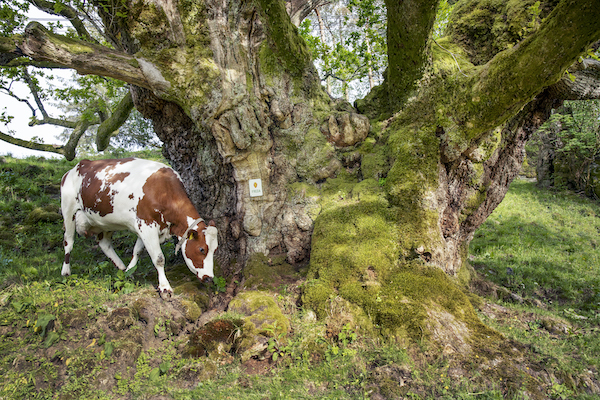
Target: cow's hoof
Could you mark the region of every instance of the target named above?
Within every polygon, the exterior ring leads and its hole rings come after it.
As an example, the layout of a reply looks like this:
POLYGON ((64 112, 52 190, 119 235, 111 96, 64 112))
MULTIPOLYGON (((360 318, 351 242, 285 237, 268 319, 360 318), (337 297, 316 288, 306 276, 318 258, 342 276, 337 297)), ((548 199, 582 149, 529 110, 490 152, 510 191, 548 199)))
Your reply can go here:
POLYGON ((162 288, 157 288, 157 290, 160 296, 163 300, 169 299, 171 298, 173 293, 172 290, 166 289, 167 288, 160 289, 162 288))

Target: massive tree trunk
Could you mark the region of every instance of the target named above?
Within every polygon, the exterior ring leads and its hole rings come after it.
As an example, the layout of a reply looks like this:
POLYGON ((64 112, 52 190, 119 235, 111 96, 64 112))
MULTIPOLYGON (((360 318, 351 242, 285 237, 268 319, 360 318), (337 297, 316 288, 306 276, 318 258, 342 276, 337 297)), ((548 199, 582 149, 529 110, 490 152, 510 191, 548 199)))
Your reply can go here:
POLYGON ((437 1, 404 0, 400 6, 387 1, 389 65, 386 81, 357 106, 362 115, 345 102, 334 101, 324 92, 305 45, 294 26, 320 2, 267 0, 247 1, 131 0, 125 12, 114 8, 116 3, 95 0, 107 30, 106 35, 117 50, 59 37, 34 24, 15 42, 0 41, 1 51, 76 69, 80 72, 107 75, 130 83, 134 105, 151 121, 164 144, 163 154, 181 174, 191 198, 203 217, 216 220, 220 235, 218 256, 222 273, 228 277, 240 271, 253 254, 282 254, 291 264, 311 264, 303 301, 323 316, 333 309, 332 299, 342 298, 365 325, 395 335, 417 337, 426 331, 435 332, 437 317, 450 315, 466 324, 477 324, 469 303, 447 277, 464 276, 466 252, 474 231, 501 201, 522 163, 523 147, 531 131, 544 121, 561 98, 547 88, 557 83, 565 71, 600 35, 595 13, 600 7, 599 0, 567 0, 542 3, 544 21, 531 28, 527 5, 466 1, 457 4, 451 23, 451 37, 433 42, 430 37, 437 1), (502 27, 489 25, 485 19, 473 23, 473 15, 505 15, 493 21, 510 21, 502 27), (262 181, 262 196, 251 196, 250 180, 262 181), (476 39, 490 39, 484 48, 476 39), (517 14, 522 21, 508 20, 517 14))

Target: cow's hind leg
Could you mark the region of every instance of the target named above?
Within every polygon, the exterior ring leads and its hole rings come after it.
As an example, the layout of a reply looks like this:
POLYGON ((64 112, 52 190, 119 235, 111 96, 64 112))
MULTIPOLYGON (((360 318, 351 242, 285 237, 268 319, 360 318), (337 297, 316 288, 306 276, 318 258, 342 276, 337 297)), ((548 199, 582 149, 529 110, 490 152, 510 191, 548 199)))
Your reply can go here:
POLYGON ((127 267, 126 271, 127 271, 135 267, 139 259, 139 257, 144 248, 144 244, 141 238, 138 237, 133 250, 133 256, 131 261, 127 267))
POLYGON ((64 227, 65 231, 64 236, 64 248, 65 256, 64 261, 61 272, 62 276, 70 275, 71 271, 70 266, 70 258, 71 252, 73 248, 75 236, 75 214, 69 212, 63 208, 64 227))
POLYGON ((113 262, 115 266, 121 270, 127 269, 125 265, 116 253, 112 245, 112 232, 103 232, 98 235, 99 245, 102 250, 109 259, 113 262))

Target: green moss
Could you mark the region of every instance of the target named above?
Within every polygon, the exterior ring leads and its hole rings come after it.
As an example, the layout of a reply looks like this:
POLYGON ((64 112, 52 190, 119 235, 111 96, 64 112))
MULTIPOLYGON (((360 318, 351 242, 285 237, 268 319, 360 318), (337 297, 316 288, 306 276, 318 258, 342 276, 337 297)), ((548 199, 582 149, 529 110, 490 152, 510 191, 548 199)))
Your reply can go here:
MULTIPOLYGON (((299 34, 296 27, 292 24, 287 13, 285 3, 280 0, 257 0, 256 3, 264 26, 268 32, 269 42, 269 51, 264 45, 261 49, 261 57, 263 61, 273 57, 278 61, 285 70, 293 76, 298 78, 302 76, 307 68, 310 61, 310 53, 304 41, 299 34)), ((272 68, 277 61, 274 60, 268 63, 272 68)))
POLYGON ((246 268, 244 268, 244 276, 245 280, 244 284, 244 288, 265 289, 271 286, 275 280, 273 268, 269 267, 267 256, 261 253, 254 253, 250 258, 246 264, 246 268))
POLYGON ((207 310, 209 305, 210 298, 208 294, 204 291, 200 289, 200 287, 196 281, 189 281, 173 287, 174 293, 178 295, 181 295, 187 299, 192 301, 198 305, 201 310, 207 310))
POLYGON ((244 336, 252 337, 254 335, 259 334, 267 336, 282 334, 286 334, 290 328, 289 322, 270 294, 264 292, 254 291, 249 291, 238 294, 229 304, 228 308, 230 312, 236 313, 244 316, 244 336))
POLYGON ((363 143, 359 149, 362 157, 361 160, 361 170, 364 178, 379 179, 386 176, 389 169, 388 152, 386 146, 377 146, 375 138, 367 138, 363 143))
POLYGON ((243 273, 245 279, 244 284, 244 288, 249 288, 262 290, 273 289, 281 276, 294 274, 293 268, 285 260, 285 256, 275 257, 268 257, 261 253, 253 253, 247 263, 243 273))
POLYGON ((466 60, 466 55, 463 49, 457 45, 453 43, 447 37, 438 39, 432 44, 433 64, 433 71, 435 75, 445 76, 458 73, 461 74, 466 74, 472 69, 473 65, 466 60))
POLYGON ((304 137, 303 142, 297 145, 296 158, 296 172, 300 178, 306 180, 314 182, 324 179, 333 174, 339 166, 334 147, 329 143, 319 129, 313 127, 307 131, 304 137))
POLYGON ((323 189, 323 210, 317 219, 314 226, 309 277, 319 280, 307 285, 302 301, 313 307, 322 317, 324 301, 334 293, 334 289, 343 289, 347 296, 355 300, 361 297, 367 297, 377 290, 378 281, 384 280, 391 272, 397 259, 397 231, 383 191, 375 180, 366 180, 357 185, 350 175, 342 173, 338 178, 328 180, 323 189), (363 293, 362 288, 368 288, 368 294, 363 293))
POLYGON ((544 1, 541 5, 535 6, 536 0, 513 0, 509 1, 495 0, 468 0, 460 3, 454 8, 448 26, 448 30, 453 39, 466 48, 474 63, 479 65, 488 61, 497 53, 513 46, 525 36, 536 30, 542 18, 545 18, 556 4, 557 0, 544 1))

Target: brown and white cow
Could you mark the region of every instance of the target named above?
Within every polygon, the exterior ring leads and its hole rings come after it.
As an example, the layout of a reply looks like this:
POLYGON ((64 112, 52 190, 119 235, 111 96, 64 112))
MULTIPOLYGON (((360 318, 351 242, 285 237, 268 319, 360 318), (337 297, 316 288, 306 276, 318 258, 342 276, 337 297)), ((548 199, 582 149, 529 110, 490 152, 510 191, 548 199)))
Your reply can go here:
POLYGON ((217 230, 213 221, 207 225, 198 213, 188 197, 178 174, 171 168, 161 163, 134 158, 106 160, 83 160, 63 176, 61 183, 61 204, 65 228, 65 258, 61 274, 70 275, 70 253, 73 247, 75 231, 84 236, 97 235, 101 249, 120 270, 129 270, 135 266, 142 250, 146 248, 158 273, 159 289, 160 293, 173 292, 164 272, 165 258, 159 245, 173 235, 179 239, 176 251, 181 248, 184 259, 190 271, 203 281, 213 277, 213 255, 218 245, 217 230), (130 230, 138 235, 131 262, 126 267, 114 250, 111 240, 112 232, 119 230, 130 230))

